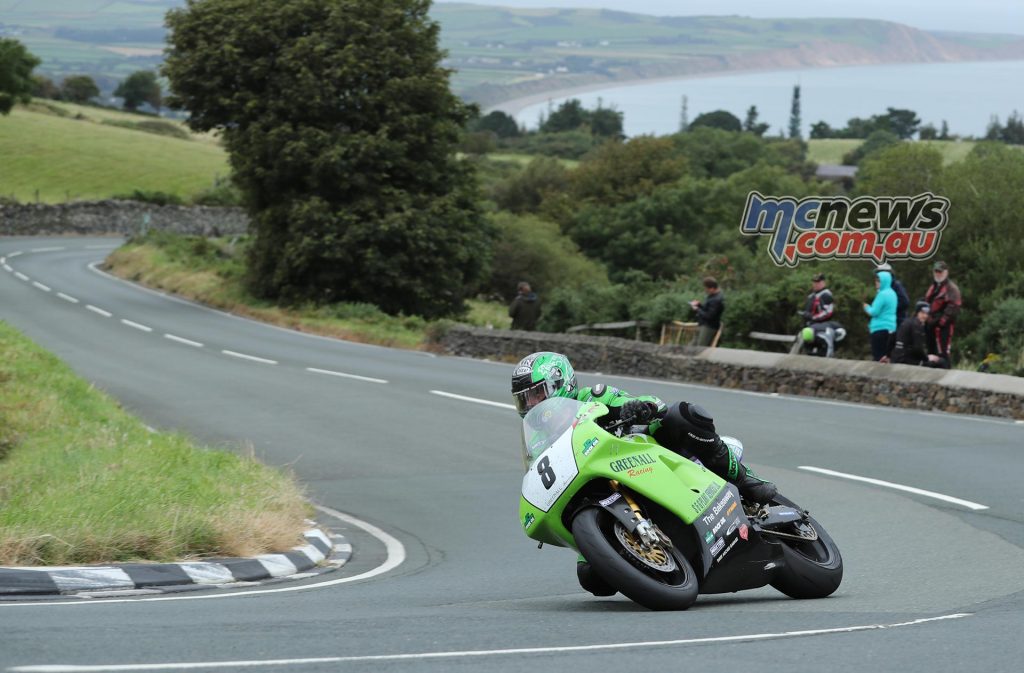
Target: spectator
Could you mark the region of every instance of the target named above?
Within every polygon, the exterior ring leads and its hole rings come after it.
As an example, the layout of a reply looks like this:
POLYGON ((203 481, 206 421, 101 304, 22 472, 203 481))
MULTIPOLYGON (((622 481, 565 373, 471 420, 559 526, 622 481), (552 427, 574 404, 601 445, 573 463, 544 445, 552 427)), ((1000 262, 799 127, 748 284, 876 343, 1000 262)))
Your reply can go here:
POLYGON ((897 300, 895 292, 891 289, 892 275, 887 271, 880 271, 875 274, 875 281, 877 293, 871 305, 864 303, 863 307, 865 311, 871 318, 869 325, 872 359, 879 362, 888 357, 890 336, 896 329, 896 308, 897 300))
POLYGON ((875 271, 887 271, 893 274, 893 281, 892 288, 897 296, 897 302, 896 315, 897 327, 901 326, 907 317, 907 311, 910 307, 910 298, 903 284, 895 276, 892 266, 888 263, 882 263, 876 267, 875 271))
POLYGON ((956 319, 961 309, 962 298, 958 286, 949 279, 948 265, 943 261, 937 261, 933 266, 933 281, 924 298, 930 304, 930 313, 927 324, 928 352, 938 356, 946 369, 951 366, 951 345, 956 319))
POLYGON ((702 279, 706 294, 705 301, 693 300, 689 303, 696 312, 696 317, 699 327, 697 342, 698 346, 710 346, 721 325, 721 319, 725 308, 723 295, 715 278, 709 276, 702 279))
POLYGON ((935 367, 948 367, 948 364, 944 365, 941 358, 937 355, 928 353, 927 340, 925 326, 929 318, 930 307, 927 301, 919 301, 915 307, 914 314, 901 323, 896 334, 894 347, 891 357, 891 363, 899 364, 921 365, 935 367))
POLYGON ((812 277, 812 292, 808 295, 805 308, 801 313, 806 325, 828 322, 833 318, 835 308, 832 293, 826 286, 826 276, 822 273, 818 273, 812 277))
POLYGON ((511 330, 534 331, 540 314, 540 301, 538 296, 531 288, 528 282, 523 281, 518 284, 518 294, 510 306, 508 313, 512 320, 511 330))

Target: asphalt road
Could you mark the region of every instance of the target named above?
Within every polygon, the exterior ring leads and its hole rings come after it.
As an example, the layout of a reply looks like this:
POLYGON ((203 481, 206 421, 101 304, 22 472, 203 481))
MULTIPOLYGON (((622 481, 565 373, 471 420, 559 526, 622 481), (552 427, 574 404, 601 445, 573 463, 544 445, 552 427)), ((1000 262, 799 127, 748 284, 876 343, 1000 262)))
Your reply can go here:
POLYGON ((889 671, 1020 670, 1024 621, 1024 425, 999 420, 907 411, 582 373, 584 385, 601 381, 665 398, 697 400, 716 414, 720 431, 745 439, 748 461, 825 525, 845 555, 845 581, 833 598, 794 601, 770 589, 702 598, 686 613, 650 613, 621 597, 597 600, 577 588, 572 552, 546 547, 540 551, 522 533, 516 515, 521 471, 518 418, 509 406, 509 365, 338 342, 273 328, 145 291, 89 268, 118 243, 112 239, 3 239, 0 244, 8 270, 0 270, 0 315, 155 427, 184 431, 209 444, 254 452, 268 464, 291 466, 317 503, 365 522, 352 525, 324 513, 324 522, 347 534, 354 546, 353 561, 340 572, 267 591, 256 588, 115 600, 68 599, 0 604, 0 670, 195 670, 429 671, 601 670, 625 666, 635 670, 860 670, 889 671), (810 471, 814 467, 922 489, 925 495, 810 471))

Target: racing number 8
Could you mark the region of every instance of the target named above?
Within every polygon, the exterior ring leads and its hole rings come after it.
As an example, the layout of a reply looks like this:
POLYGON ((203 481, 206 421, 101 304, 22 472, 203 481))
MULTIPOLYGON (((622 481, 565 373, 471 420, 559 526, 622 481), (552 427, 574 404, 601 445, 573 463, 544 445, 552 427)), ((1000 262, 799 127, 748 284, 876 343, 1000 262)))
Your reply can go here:
POLYGON ((545 488, 549 490, 554 485, 556 478, 555 474, 550 464, 549 458, 545 456, 537 463, 537 471, 545 488))

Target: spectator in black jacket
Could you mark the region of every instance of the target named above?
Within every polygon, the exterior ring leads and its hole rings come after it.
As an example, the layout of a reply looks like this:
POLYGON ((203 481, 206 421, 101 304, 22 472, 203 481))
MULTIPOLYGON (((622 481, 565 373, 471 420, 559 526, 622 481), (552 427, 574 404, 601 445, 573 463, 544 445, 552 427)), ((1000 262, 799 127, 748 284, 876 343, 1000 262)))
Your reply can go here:
POLYGON ((930 307, 928 302, 920 301, 915 305, 915 313, 901 323, 896 334, 894 347, 891 358, 891 363, 898 364, 920 365, 943 368, 944 364, 938 355, 928 353, 928 341, 925 328, 930 315, 930 307))
POLYGON ((508 314, 512 319, 511 329, 516 330, 532 331, 536 329, 536 324, 540 314, 540 301, 536 293, 532 291, 529 282, 522 281, 517 286, 518 293, 509 308, 508 314))
POLYGON ((715 278, 709 276, 702 279, 706 294, 705 301, 693 300, 689 303, 696 312, 696 317, 699 327, 697 342, 697 346, 710 346, 721 325, 721 318, 725 308, 724 297, 715 278))
POLYGON ((826 286, 826 276, 822 273, 818 273, 812 277, 812 291, 807 298, 805 308, 801 313, 806 325, 811 325, 828 322, 833 319, 835 307, 832 293, 826 286))

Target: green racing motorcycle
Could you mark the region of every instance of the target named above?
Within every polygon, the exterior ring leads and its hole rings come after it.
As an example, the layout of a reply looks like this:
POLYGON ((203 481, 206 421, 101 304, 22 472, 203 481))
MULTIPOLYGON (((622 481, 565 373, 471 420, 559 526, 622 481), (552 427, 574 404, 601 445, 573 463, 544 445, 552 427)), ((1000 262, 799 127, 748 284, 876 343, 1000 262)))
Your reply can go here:
MULTIPOLYGON (((767 504, 745 503, 736 488, 693 460, 660 446, 626 419, 602 428, 597 421, 610 410, 602 403, 556 397, 536 405, 523 419, 523 453, 525 466, 520 503, 520 521, 526 535, 540 543, 576 549, 609 587, 651 610, 686 610, 701 594, 726 593, 770 585, 792 598, 820 598, 832 594, 842 581, 843 567, 840 551, 829 535, 810 514, 780 494, 767 504)), ((733 438, 722 438, 739 461, 743 445, 733 438)))

